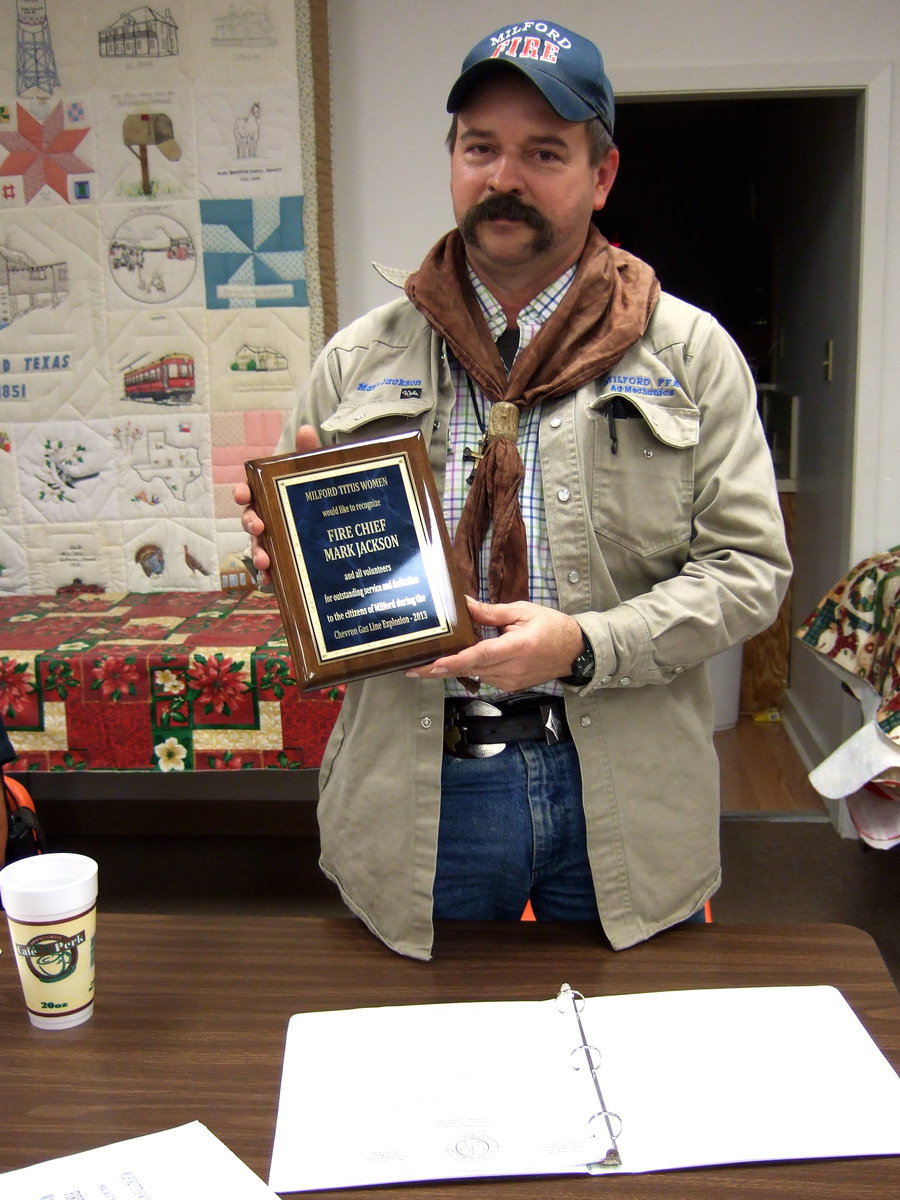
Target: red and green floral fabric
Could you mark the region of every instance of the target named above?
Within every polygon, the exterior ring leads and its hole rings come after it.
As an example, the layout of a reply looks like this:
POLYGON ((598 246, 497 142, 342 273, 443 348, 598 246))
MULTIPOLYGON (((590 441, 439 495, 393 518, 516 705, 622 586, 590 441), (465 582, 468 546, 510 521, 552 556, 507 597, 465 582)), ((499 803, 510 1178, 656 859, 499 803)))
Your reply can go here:
POLYGON ((174 592, 112 595, 78 591, 64 595, 0 597, 0 709, 18 755, 13 770, 227 770, 317 767, 338 712, 342 689, 300 694, 275 598, 258 592, 174 592))

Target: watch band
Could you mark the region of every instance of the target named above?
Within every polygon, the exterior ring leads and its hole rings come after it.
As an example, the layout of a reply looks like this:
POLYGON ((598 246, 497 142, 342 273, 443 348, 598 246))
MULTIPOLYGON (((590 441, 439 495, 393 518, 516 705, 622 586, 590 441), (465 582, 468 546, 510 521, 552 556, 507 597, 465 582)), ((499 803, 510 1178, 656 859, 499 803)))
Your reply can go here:
POLYGON ((595 658, 592 646, 582 630, 583 649, 572 662, 569 676, 562 681, 575 686, 583 686, 592 680, 595 670, 595 658))

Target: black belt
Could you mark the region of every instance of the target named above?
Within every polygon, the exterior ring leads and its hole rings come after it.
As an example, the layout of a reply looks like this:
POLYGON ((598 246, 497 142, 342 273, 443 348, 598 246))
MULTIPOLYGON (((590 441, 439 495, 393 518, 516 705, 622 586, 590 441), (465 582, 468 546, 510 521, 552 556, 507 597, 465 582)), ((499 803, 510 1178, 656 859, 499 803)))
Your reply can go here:
POLYGON ((502 700, 448 699, 445 704, 444 746, 448 752, 459 757, 488 757, 500 753, 509 743, 540 740, 552 745, 570 738, 563 701, 560 697, 527 691, 502 700))

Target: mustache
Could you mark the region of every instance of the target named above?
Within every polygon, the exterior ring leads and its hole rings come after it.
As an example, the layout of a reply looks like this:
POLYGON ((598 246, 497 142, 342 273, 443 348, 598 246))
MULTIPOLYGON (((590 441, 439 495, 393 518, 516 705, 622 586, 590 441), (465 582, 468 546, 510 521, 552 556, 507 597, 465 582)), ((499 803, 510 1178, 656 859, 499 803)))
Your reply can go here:
POLYGON ((553 231, 546 217, 538 210, 511 193, 499 193, 490 196, 470 208, 464 215, 461 226, 461 232, 467 240, 477 241, 477 227, 482 221, 505 220, 518 221, 524 223, 541 235, 547 236, 553 231))

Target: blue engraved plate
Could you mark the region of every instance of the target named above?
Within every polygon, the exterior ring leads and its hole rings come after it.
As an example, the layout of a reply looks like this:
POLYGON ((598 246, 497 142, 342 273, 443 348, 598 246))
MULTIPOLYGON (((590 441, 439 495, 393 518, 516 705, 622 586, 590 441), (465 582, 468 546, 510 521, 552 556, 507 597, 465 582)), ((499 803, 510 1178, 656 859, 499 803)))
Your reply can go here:
POLYGON ((319 481, 306 476, 301 483, 284 482, 282 486, 293 517, 300 570, 314 603, 313 628, 318 636, 323 659, 365 646, 390 645, 447 630, 446 616, 440 612, 428 578, 420 544, 422 525, 415 494, 410 491, 402 457, 394 461, 382 460, 373 468, 352 467, 324 474, 319 481))

